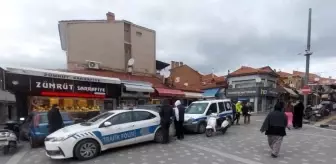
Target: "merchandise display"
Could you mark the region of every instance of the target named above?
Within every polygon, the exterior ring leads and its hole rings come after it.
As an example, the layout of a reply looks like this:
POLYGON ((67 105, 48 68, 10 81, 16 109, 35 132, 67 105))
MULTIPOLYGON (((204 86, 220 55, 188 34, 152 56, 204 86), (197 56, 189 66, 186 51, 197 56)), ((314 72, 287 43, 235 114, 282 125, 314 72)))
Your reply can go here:
POLYGON ((65 112, 87 112, 100 111, 102 106, 103 106, 103 100, 99 99, 95 99, 75 98, 65 98, 51 97, 31 96, 30 99, 31 111, 36 112, 46 112, 50 110, 52 105, 54 104, 58 104, 60 108, 60 111, 65 112))

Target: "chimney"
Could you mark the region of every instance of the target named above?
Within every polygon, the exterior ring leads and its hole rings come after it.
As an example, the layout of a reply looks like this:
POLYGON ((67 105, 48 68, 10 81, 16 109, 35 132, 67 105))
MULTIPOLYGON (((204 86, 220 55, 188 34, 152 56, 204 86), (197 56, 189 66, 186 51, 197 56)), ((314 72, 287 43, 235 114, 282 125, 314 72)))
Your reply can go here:
POLYGON ((109 13, 106 13, 107 21, 109 23, 111 23, 115 21, 115 14, 111 12, 107 12, 109 13))
POLYGON ((183 62, 178 63, 181 64, 178 66, 183 66, 183 62))
POLYGON ((332 76, 329 76, 329 79, 332 79, 332 76))
POLYGON ((174 61, 171 61, 171 69, 175 68, 174 67, 174 61))

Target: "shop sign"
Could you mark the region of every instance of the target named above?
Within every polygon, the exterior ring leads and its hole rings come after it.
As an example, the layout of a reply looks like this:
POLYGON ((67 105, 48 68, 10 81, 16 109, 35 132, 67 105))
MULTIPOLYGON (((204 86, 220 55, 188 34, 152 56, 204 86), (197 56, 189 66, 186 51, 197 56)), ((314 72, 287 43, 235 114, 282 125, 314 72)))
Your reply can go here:
POLYGON ((31 83, 31 89, 34 90, 51 91, 49 90, 56 91, 75 92, 97 93, 101 93, 105 94, 106 93, 106 89, 104 85, 104 87, 98 86, 94 86, 90 83, 86 82, 76 82, 68 80, 52 79, 32 78, 31 83))
POLYGON ((250 96, 257 96, 258 94, 258 89, 256 88, 230 88, 232 89, 227 89, 227 97, 235 97, 244 96, 242 97, 247 96, 247 97, 250 96))
POLYGON ((268 96, 277 97, 278 96, 278 92, 274 90, 276 89, 272 88, 260 88, 260 94, 263 96, 268 96))

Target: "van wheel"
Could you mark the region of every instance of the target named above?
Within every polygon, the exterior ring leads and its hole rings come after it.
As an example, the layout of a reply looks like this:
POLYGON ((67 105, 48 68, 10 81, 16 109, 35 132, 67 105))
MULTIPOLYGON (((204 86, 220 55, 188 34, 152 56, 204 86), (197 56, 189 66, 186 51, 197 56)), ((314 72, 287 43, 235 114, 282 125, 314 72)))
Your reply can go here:
POLYGON ((37 148, 39 146, 37 141, 33 136, 29 136, 29 141, 31 148, 37 148))
POLYGON ((202 134, 205 133, 206 129, 206 124, 204 122, 200 124, 198 128, 198 133, 202 134))
POLYGON ((91 159, 95 157, 99 154, 100 150, 100 146, 97 141, 96 141, 92 139, 85 139, 76 144, 74 151, 74 156, 80 160, 87 160, 91 159))
POLYGON ((228 117, 227 120, 229 123, 228 127, 230 127, 232 124, 232 118, 230 117, 228 117))
POLYGON ((163 143, 163 133, 162 129, 158 129, 156 133, 155 134, 154 141, 158 143, 163 143))

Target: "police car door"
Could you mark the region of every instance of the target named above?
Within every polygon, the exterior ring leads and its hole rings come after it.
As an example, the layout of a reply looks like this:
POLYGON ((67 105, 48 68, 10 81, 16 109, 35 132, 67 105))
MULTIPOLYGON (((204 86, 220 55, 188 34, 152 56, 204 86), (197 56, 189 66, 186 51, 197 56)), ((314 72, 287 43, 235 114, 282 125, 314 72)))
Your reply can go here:
POLYGON ((136 141, 137 143, 141 142, 150 141, 154 140, 155 131, 158 127, 160 123, 160 121, 159 117, 155 115, 150 112, 146 111, 133 111, 133 120, 134 118, 137 134, 136 141))
POLYGON ((117 114, 113 116, 110 119, 106 120, 112 124, 113 125, 106 127, 102 127, 99 129, 101 133, 101 137, 99 137, 105 148, 104 149, 122 146, 131 144, 135 143, 136 132, 135 131, 135 126, 132 117, 132 111, 127 111, 129 112, 125 112, 117 114))

